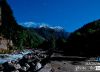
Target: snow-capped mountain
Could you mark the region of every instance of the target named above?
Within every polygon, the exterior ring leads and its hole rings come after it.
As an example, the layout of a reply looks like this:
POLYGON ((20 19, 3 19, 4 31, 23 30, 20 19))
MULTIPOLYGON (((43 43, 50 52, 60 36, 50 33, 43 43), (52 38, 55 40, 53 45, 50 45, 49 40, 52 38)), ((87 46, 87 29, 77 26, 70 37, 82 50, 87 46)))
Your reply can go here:
POLYGON ((31 21, 29 22, 19 23, 19 25, 21 25, 25 27, 33 27, 34 28, 38 26, 38 23, 32 22, 31 21))
POLYGON ((69 33, 64 30, 61 26, 53 26, 55 27, 49 26, 49 25, 45 23, 41 23, 29 22, 24 22, 26 23, 21 23, 22 26, 27 27, 30 29, 34 30, 36 32, 41 36, 48 40, 52 39, 52 37, 55 37, 57 39, 62 38, 66 39, 69 35, 69 33))
POLYGON ((52 26, 42 26, 44 25, 41 26, 40 24, 39 28, 45 28, 52 29, 56 31, 63 31, 64 29, 62 27, 58 26, 50 27, 52 26))
POLYGON ((50 28, 55 30, 58 31, 63 31, 64 29, 60 26, 56 26, 54 27, 50 27, 50 28))
POLYGON ((25 22, 23 23, 18 23, 21 25, 25 27, 38 28, 45 28, 54 29, 56 31, 63 31, 64 30, 63 27, 59 26, 49 26, 49 25, 45 23, 41 23, 31 22, 25 22))
POLYGON ((67 38, 67 37, 69 33, 64 30, 63 28, 57 27, 52 27, 42 26, 38 28, 34 28, 35 31, 43 37, 49 40, 53 37, 52 36, 56 38, 56 39, 63 38, 67 38))

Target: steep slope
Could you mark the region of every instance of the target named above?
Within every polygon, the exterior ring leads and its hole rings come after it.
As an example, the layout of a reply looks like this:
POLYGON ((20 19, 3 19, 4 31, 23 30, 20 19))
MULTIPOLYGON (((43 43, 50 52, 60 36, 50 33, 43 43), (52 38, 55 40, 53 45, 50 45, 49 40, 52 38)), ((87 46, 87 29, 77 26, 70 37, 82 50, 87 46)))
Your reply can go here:
POLYGON ((55 48, 57 50, 58 49, 62 49, 63 46, 66 41, 66 40, 70 33, 67 32, 63 29, 55 28, 51 27, 53 28, 49 27, 41 27, 37 28, 34 28, 34 29, 38 34, 46 39, 47 40, 43 43, 41 47, 49 49, 47 48, 55 48))
POLYGON ((100 51, 99 53, 100 49, 100 43, 99 45, 100 41, 100 20, 96 20, 96 21, 89 23, 85 25, 71 34, 67 40, 66 47, 66 49, 65 47, 66 53, 64 54, 68 55, 72 55, 85 56, 100 56, 100 51), (72 53, 69 53, 70 52, 72 53))
POLYGON ((26 46, 31 47, 29 48, 36 47, 44 41, 44 40, 45 39, 40 36, 33 30, 32 31, 27 28, 21 27, 23 26, 18 25, 13 15, 13 13, 9 5, 8 5, 6 0, 0 0, 1 14, 1 19, 0 32, 0 36, 3 36, 4 38, 12 40, 15 46, 18 46, 16 47, 21 49, 26 46))
POLYGON ((42 27, 40 28, 34 28, 34 29, 37 33, 43 37, 48 40, 52 39, 53 35, 55 38, 56 39, 62 38, 66 39, 68 34, 68 32, 66 32, 62 29, 57 30, 54 28, 46 27, 42 27))
POLYGON ((0 27, 0 33, 4 33, 2 34, 6 36, 6 38, 10 38, 10 34, 15 35, 16 35, 16 31, 20 30, 21 28, 22 30, 21 26, 17 25, 17 23, 14 17, 13 16, 12 10, 10 8, 6 1, 7 0, 2 0, 0 1, 1 13, 1 17, 2 23, 0 27), (7 34, 8 34, 8 35, 7 36, 7 34))

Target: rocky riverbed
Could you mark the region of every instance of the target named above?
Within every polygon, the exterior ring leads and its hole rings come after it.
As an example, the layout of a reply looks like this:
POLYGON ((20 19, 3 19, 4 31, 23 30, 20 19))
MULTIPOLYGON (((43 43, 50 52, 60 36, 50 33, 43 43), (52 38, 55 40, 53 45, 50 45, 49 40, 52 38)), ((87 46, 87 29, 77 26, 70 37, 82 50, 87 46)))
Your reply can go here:
MULTIPOLYGON (((0 57, 0 72, 84 72, 82 71, 87 72, 89 71, 88 69, 92 66, 94 67, 96 65, 87 65, 89 62, 92 62, 92 64, 94 63, 95 64, 99 64, 99 62, 93 61, 96 59, 91 58, 93 59, 88 59, 84 57, 72 56, 64 56, 59 53, 54 53, 50 56, 49 57, 48 51, 38 50, 24 50, 24 51, 11 54, 3 54, 5 55, 1 54, 0 57)), ((94 70, 96 69, 91 70, 90 68, 90 71, 92 72, 98 72, 94 70)))
POLYGON ((1 62, 0 67, 0 72, 35 72, 39 70, 44 66, 46 62, 45 63, 46 60, 45 59, 47 58, 48 54, 47 55, 46 51, 36 50, 27 50, 17 53, 13 54, 15 53, 11 54, 1 54, 0 57, 0 64, 1 62))

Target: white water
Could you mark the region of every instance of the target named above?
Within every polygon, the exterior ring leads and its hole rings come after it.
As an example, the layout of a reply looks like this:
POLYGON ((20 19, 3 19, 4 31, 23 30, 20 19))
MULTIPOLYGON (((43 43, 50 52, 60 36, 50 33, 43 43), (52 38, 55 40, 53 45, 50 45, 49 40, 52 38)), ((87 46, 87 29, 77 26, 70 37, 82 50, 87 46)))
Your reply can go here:
POLYGON ((25 55, 29 53, 33 53, 32 52, 31 50, 25 50, 21 52, 19 53, 21 54, 0 54, 0 56, 4 56, 4 58, 0 58, 0 64, 1 64, 8 61, 20 59, 25 55))

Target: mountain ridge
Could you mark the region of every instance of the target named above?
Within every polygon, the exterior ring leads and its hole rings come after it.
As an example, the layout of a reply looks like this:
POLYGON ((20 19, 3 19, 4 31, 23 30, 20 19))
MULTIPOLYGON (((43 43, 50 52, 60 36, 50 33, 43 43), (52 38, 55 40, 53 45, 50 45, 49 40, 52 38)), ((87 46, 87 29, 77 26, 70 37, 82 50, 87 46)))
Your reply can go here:
MULTIPOLYGON (((69 55, 73 55, 74 54, 74 55, 85 56, 90 56, 88 57, 93 56, 99 56, 100 55, 99 50, 100 52, 100 44, 99 46, 100 40, 100 19, 89 23, 78 29, 72 33, 70 35, 67 40, 67 41, 65 49, 67 52, 67 48, 70 52, 74 53, 72 54, 71 54, 68 52, 69 55)), ((65 54, 67 54, 66 52, 65 54)))

